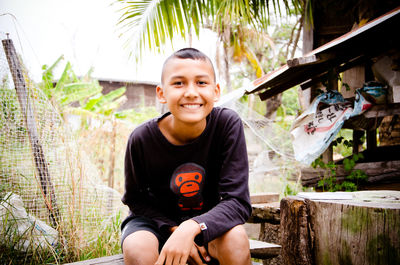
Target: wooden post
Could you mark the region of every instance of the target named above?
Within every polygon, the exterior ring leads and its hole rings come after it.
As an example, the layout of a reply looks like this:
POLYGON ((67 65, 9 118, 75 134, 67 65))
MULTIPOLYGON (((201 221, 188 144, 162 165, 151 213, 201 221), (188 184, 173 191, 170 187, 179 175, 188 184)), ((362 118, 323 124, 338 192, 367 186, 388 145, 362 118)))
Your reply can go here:
POLYGON ((365 136, 364 135, 364 131, 362 130, 353 130, 353 154, 358 154, 361 150, 362 152, 362 144, 361 137, 365 136))
POLYGON ((281 244, 282 248, 281 252, 283 264, 302 265, 314 265, 312 238, 310 227, 308 225, 308 210, 304 199, 296 197, 290 196, 289 197, 283 198, 280 203, 281 215, 280 232, 281 230, 281 244))
POLYGON ((28 133, 32 151, 43 194, 45 202, 49 212, 49 215, 52 226, 56 228, 59 222, 60 216, 56 201, 54 189, 47 166, 47 164, 41 143, 39 139, 32 105, 31 104, 27 90, 26 84, 21 66, 16 53, 13 43, 11 39, 4 39, 2 42, 14 83, 21 109, 21 113, 23 114, 28 133))
POLYGON ((366 131, 366 133, 367 149, 370 150, 375 149, 377 146, 377 133, 376 129, 372 129, 374 130, 370 130, 366 131))

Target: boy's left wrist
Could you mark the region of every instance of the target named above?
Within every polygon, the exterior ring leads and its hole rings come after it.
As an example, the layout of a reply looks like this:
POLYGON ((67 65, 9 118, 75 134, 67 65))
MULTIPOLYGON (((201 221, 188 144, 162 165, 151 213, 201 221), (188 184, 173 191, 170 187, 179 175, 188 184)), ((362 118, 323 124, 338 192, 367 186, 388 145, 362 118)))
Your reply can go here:
POLYGON ((189 229, 193 232, 195 236, 200 233, 201 233, 201 230, 199 224, 194 220, 190 219, 185 221, 179 226, 183 225, 186 228, 184 229, 189 229))

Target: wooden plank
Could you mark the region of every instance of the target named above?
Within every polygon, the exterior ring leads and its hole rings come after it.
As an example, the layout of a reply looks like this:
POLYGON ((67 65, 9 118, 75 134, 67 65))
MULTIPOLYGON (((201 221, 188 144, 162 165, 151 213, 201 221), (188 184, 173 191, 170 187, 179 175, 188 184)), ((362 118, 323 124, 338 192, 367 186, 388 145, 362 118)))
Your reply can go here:
POLYGON ((280 220, 280 203, 278 202, 272 202, 274 203, 253 204, 252 205, 252 213, 250 217, 247 221, 249 223, 266 223, 279 224, 280 220))
POLYGON ((250 199, 252 204, 256 204, 265 203, 275 202, 279 201, 279 193, 265 192, 263 193, 257 193, 251 194, 250 199))
POLYGON ((266 259, 275 257, 279 255, 280 254, 281 246, 277 244, 274 244, 256 240, 250 240, 252 239, 249 240, 250 246, 250 250, 252 259, 253 258, 262 259, 266 259))
POLYGON ((122 254, 118 254, 116 255, 98 258, 87 260, 72 263, 68 263, 64 265, 72 265, 70 264, 77 265, 124 265, 123 255, 122 254))

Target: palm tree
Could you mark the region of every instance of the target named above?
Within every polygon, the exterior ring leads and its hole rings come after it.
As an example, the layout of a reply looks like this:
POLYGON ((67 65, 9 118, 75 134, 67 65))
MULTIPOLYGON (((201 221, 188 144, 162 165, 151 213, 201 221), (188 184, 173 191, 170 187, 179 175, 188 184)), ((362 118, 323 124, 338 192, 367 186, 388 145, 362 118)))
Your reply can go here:
POLYGON ((144 0, 140 1, 124 0, 115 0, 123 6, 120 11, 122 14, 118 23, 124 31, 122 35, 128 37, 127 42, 132 50, 131 54, 137 61, 141 59, 141 54, 147 49, 159 52, 167 41, 173 42, 174 38, 178 36, 185 40, 191 41, 192 31, 198 36, 201 28, 209 28, 216 32, 223 47, 224 75, 228 91, 230 90, 229 60, 240 61, 245 57, 252 66, 257 77, 261 76, 264 72, 254 52, 246 42, 249 32, 254 31, 267 36, 267 27, 270 21, 270 11, 281 14, 281 5, 283 5, 286 13, 301 12, 306 0, 267 0, 263 1, 257 0, 144 0))

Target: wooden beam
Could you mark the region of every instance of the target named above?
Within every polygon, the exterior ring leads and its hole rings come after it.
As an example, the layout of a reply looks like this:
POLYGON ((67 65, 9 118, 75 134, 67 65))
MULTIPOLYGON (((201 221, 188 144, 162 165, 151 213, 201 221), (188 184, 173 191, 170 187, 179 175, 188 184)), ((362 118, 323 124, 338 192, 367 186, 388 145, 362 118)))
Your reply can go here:
POLYGON ((316 55, 310 55, 312 56, 307 56, 303 57, 295 58, 287 60, 287 65, 290 67, 288 68, 300 66, 302 65, 314 63, 318 62, 316 55))
POLYGON ((364 113, 362 114, 367 118, 372 118, 389 116, 394 115, 400 115, 400 103, 394 103, 396 104, 377 105, 375 105, 370 109, 364 113))
POLYGON ((268 203, 275 202, 279 201, 279 193, 265 192, 263 193, 257 193, 251 194, 250 199, 252 204, 268 203))
MULTIPOLYGON (((362 55, 351 59, 349 59, 349 62, 346 62, 337 67, 337 72, 340 73, 350 69, 356 66, 362 65, 366 62, 367 58, 366 56, 362 55)), ((326 79, 326 76, 328 72, 327 71, 318 75, 309 77, 310 79, 300 85, 301 89, 304 90, 308 88, 321 82, 321 80, 326 79)))
POLYGON ((52 183, 45 156, 39 137, 36 125, 36 121, 32 105, 27 91, 27 87, 24 76, 15 48, 11 39, 4 39, 2 42, 14 83, 22 115, 23 115, 29 138, 37 172, 39 176, 41 188, 43 193, 45 204, 48 210, 51 223, 54 228, 57 228, 61 217, 58 208, 53 184, 52 183))
MULTIPOLYGON (((389 182, 394 183, 400 181, 400 160, 395 160, 393 161, 367 162, 368 163, 357 163, 354 168, 355 170, 358 169, 362 170, 366 173, 368 177, 367 181, 365 185, 374 185, 374 183, 383 182, 389 182)), ((329 176, 330 173, 329 170, 309 168, 305 168, 300 171, 302 175, 301 180, 303 186, 312 187, 317 187, 319 181, 325 176, 329 176)), ((345 170, 343 165, 337 165, 336 172, 336 178, 338 182, 344 181, 346 177, 349 173, 345 170)))

